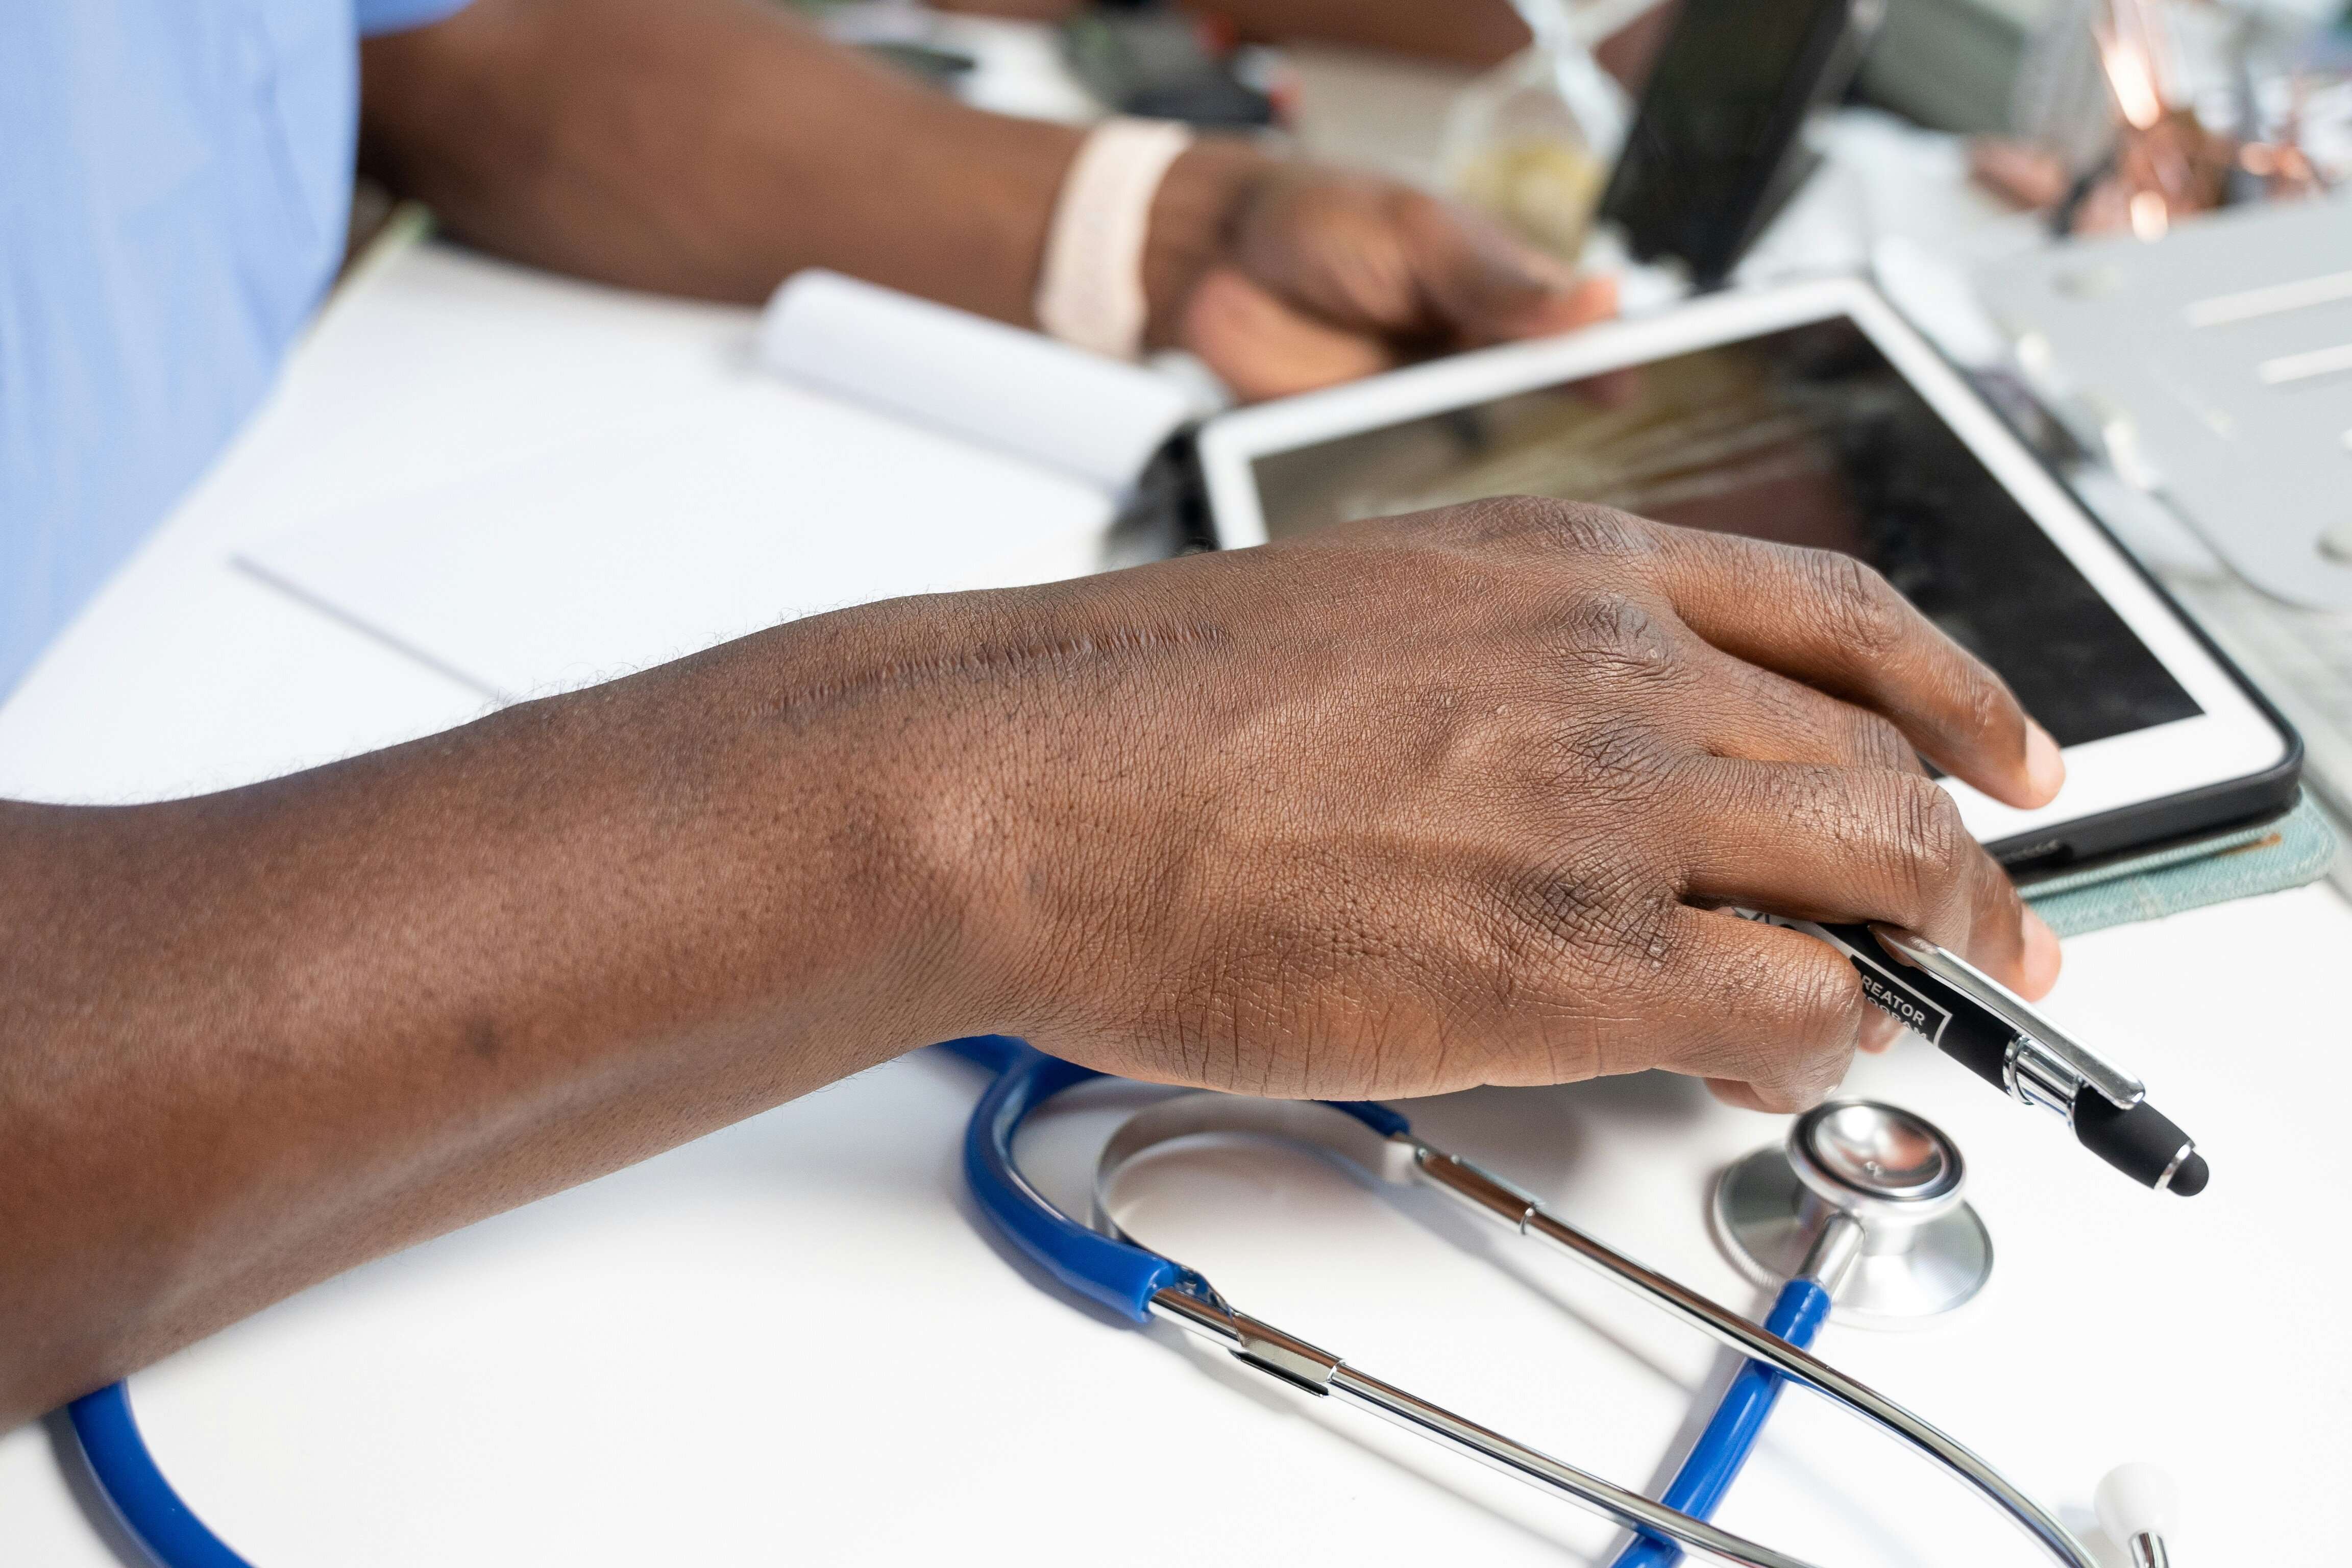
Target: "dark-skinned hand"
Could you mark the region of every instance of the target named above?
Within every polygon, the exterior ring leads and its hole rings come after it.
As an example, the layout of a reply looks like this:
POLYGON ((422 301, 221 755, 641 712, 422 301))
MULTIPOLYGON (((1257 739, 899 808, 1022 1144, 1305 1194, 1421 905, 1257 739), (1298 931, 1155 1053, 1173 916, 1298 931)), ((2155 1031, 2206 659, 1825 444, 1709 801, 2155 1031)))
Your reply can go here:
POLYGON ((1845 962, 1813 938, 1735 918, 1728 905, 1918 928, 2031 996, 2053 983, 2058 948, 1921 766, 1920 753, 2005 802, 2031 805, 2055 793, 2058 753, 1997 679, 1851 558, 1660 526, 1600 509, 1517 499, 1331 531, 1298 542, 974 603, 1007 640, 988 673, 917 721, 972 736, 955 754, 974 781, 961 815, 990 825, 991 862, 968 922, 975 1022, 1024 1032, 1045 1047, 1112 1072, 1275 1095, 1357 1098, 1571 1079, 1660 1067, 1706 1078, 1737 1102, 1782 1110, 1814 1102, 1836 1084, 1857 1041, 1886 1037, 1845 962))

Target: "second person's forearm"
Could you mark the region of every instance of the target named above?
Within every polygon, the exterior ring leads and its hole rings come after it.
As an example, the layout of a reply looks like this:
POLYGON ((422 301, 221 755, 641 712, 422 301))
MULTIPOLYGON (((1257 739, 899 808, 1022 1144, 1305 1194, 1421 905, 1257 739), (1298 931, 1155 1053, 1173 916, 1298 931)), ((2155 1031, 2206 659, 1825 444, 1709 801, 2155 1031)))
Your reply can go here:
POLYGON ((363 161, 399 189, 424 198, 459 237, 515 258, 626 286, 754 302, 800 267, 827 266, 1006 320, 1026 322, 1054 198, 1080 133, 1071 127, 978 112, 824 38, 772 5, 751 0, 479 0, 445 24, 373 40, 364 49, 363 161))

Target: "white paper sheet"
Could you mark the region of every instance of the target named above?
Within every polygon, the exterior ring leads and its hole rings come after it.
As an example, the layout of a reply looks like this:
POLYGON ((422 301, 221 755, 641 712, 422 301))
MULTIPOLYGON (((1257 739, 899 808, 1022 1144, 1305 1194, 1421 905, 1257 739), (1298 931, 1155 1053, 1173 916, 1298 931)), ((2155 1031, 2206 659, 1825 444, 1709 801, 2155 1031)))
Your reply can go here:
POLYGON ((1076 349, 1038 334, 838 274, 812 268, 795 275, 776 291, 761 319, 758 351, 761 363, 779 375, 984 446, 1075 474, 1115 494, 1131 484, 1150 457, 1192 410, 1192 393, 1171 377, 1076 349))
POLYGON ((746 370, 707 395, 538 449, 452 484, 371 504, 241 551, 243 566, 338 617, 507 700, 568 689, 637 669, 795 616, 892 595, 1052 580, 1097 569, 1111 500, 1082 482, 746 370))

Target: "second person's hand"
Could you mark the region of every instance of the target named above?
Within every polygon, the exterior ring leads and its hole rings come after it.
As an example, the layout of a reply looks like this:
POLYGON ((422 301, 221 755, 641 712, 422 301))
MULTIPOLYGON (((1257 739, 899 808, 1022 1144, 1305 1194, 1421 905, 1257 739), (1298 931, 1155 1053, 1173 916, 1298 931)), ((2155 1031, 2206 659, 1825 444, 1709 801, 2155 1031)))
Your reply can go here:
POLYGON ((1613 278, 1579 274, 1473 211, 1381 176, 1276 163, 1234 143, 1206 142, 1192 150, 1171 169, 1155 208, 1145 276, 1154 308, 1151 339, 1197 353, 1245 401, 1290 395, 1375 374, 1423 355, 1563 331, 1614 316, 1618 302, 1613 278))

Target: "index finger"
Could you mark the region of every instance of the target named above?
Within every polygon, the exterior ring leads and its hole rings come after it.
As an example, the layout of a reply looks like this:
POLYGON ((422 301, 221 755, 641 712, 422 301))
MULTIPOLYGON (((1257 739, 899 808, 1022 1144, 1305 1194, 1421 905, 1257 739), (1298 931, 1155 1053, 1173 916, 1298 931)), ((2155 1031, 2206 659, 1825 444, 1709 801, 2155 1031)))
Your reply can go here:
POLYGON ((1725 651, 1884 714, 1939 767, 2013 807, 2035 807, 2053 799, 2063 779, 2063 763, 2053 737, 2031 720, 2000 677, 1928 621, 1867 563, 1842 553, 1682 529, 1662 529, 1664 584, 1681 618, 1703 638, 1725 651))

